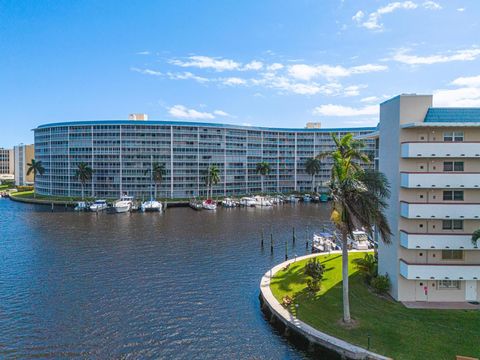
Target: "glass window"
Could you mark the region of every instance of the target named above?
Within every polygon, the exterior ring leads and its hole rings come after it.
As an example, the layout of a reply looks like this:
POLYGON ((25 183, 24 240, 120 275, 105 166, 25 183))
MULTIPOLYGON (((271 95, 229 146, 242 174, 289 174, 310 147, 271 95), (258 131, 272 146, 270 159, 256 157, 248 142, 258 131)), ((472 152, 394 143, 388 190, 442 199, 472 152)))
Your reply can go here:
POLYGON ((444 141, 447 142, 452 142, 453 140, 453 132, 444 132, 443 137, 444 141))
POLYGON ((456 161, 458 162, 454 162, 454 169, 453 169, 454 171, 463 172, 464 170, 464 162, 460 162, 456 161))
POLYGON ((454 191, 453 194, 453 200, 458 201, 463 201, 464 199, 464 192, 462 191, 454 191))
POLYGON ((440 289, 460 289, 460 281, 458 280, 438 280, 437 283, 437 288, 440 289))
POLYGON ((453 192, 451 191, 443 191, 443 200, 445 201, 449 201, 453 200, 453 192))
POLYGON ((442 260, 462 260, 463 258, 463 250, 442 250, 442 260))
POLYGON ((463 220, 443 220, 442 223, 442 229, 445 230, 462 230, 463 228, 463 220))
POLYGON ((463 142, 464 140, 464 133, 462 132, 454 132, 454 137, 453 141, 458 142, 463 142))
POLYGON ((460 191, 453 191, 447 190, 449 191, 443 191, 443 200, 446 201, 453 201, 451 200, 459 201, 463 201, 464 199, 464 192, 459 190, 460 191))
POLYGON ((463 228, 463 220, 453 220, 453 229, 456 230, 462 230, 463 228))
POLYGON ((453 162, 449 161, 448 162, 444 162, 443 165, 443 171, 447 172, 448 171, 453 171, 453 162))

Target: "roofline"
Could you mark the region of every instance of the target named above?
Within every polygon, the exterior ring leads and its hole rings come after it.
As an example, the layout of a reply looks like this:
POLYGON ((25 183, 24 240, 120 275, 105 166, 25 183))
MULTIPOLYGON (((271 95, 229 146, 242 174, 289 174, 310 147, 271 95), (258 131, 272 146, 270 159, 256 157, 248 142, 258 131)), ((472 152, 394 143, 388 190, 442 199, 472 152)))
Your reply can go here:
POLYGON ((402 123, 401 128, 405 128, 426 127, 480 127, 480 122, 413 122, 415 123, 411 123, 403 124, 402 123))
POLYGON ((184 126, 212 127, 233 129, 271 131, 300 132, 324 132, 347 131, 372 131, 376 130, 376 127, 327 128, 284 128, 262 127, 214 123, 195 122, 159 120, 90 120, 86 121, 75 121, 51 123, 40 125, 33 130, 56 127, 71 126, 83 126, 106 125, 149 125, 184 126))

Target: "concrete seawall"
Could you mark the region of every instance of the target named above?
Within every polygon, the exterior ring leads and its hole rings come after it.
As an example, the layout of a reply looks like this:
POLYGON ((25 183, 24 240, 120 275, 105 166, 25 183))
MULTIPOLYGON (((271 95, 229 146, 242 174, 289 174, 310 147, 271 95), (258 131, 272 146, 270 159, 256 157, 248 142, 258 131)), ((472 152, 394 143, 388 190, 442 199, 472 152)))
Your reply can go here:
MULTIPOLYGON (((260 283, 260 298, 262 309, 271 323, 279 323, 282 325, 285 335, 289 337, 293 335, 302 339, 304 344, 308 346, 311 350, 318 348, 330 358, 347 359, 361 359, 384 360, 389 360, 390 358, 374 353, 363 348, 349 343, 345 341, 322 332, 314 328, 298 319, 293 315, 282 305, 276 299, 270 289, 270 281, 276 273, 287 265, 297 261, 317 256, 320 254, 311 254, 295 259, 289 260, 277 265, 264 274, 260 283)), ((330 252, 333 253, 341 253, 341 251, 330 252)))

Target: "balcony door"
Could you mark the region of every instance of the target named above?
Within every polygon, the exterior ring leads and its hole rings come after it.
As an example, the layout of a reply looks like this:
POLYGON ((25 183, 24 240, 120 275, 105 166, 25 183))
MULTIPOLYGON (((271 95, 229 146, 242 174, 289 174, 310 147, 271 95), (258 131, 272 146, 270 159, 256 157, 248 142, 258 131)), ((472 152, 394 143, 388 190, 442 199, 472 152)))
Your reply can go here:
POLYGON ((465 293, 465 297, 466 301, 477 301, 477 280, 468 280, 464 283, 466 283, 465 293))

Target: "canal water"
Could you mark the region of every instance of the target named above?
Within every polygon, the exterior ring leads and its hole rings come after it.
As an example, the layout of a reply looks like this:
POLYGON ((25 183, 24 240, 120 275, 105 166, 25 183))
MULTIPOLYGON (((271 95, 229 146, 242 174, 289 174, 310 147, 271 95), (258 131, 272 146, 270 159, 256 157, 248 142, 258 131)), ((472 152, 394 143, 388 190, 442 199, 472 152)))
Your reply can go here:
POLYGON ((161 214, 109 214, 77 213, 59 208, 52 212, 49 207, 22 204, 0 198, 0 358, 41 358, 206 359, 304 359, 312 356, 295 347, 281 336, 264 317, 259 307, 259 282, 262 275, 275 264, 284 260, 287 240, 289 257, 305 255, 305 239, 311 240, 311 232, 321 229, 328 218, 328 204, 281 205, 273 208, 253 208, 219 209, 215 212, 196 212, 188 208, 172 208, 161 214), (274 255, 270 254, 270 231, 274 240, 274 255), (296 229, 297 241, 292 246, 292 226, 296 229), (265 247, 261 248, 261 229, 265 231, 265 247))

